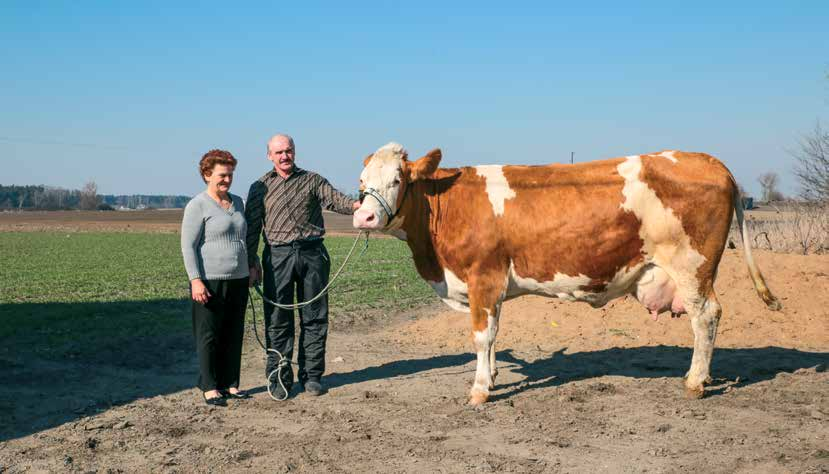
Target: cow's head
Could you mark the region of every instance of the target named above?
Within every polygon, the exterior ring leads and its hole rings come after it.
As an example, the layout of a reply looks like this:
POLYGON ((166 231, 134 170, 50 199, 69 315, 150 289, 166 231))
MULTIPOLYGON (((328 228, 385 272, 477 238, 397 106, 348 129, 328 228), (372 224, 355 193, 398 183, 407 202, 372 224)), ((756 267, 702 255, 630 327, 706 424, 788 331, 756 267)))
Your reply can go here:
POLYGON ((415 162, 409 162, 407 152, 401 145, 392 142, 380 148, 364 160, 364 169, 361 174, 360 179, 361 207, 354 213, 353 224, 356 229, 379 230, 386 228, 399 211, 406 195, 406 191, 412 182, 429 177, 437 168, 441 158, 441 149, 434 149, 415 162))

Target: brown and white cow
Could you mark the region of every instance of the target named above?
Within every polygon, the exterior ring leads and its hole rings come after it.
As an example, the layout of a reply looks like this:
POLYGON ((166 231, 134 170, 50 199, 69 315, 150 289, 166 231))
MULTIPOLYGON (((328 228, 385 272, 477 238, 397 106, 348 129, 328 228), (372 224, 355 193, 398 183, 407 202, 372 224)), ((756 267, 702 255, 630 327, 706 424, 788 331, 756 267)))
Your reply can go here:
POLYGON ((365 159, 360 186, 365 194, 361 208, 354 214, 353 223, 357 229, 381 230, 406 241, 412 252, 416 269, 450 307, 470 313, 478 366, 469 402, 476 405, 486 401, 497 374, 494 346, 502 301, 526 294, 538 294, 602 306, 612 299, 631 293, 655 316, 664 311, 689 314, 695 342, 691 364, 685 380, 686 394, 701 398, 707 380, 721 308, 712 287, 731 223, 732 212, 736 212, 748 267, 757 292, 771 310, 780 308, 752 258, 735 180, 727 168, 714 157, 700 153, 669 151, 572 165, 520 166, 486 166, 440 169, 441 150, 435 149, 412 163, 401 145, 390 142, 365 159))

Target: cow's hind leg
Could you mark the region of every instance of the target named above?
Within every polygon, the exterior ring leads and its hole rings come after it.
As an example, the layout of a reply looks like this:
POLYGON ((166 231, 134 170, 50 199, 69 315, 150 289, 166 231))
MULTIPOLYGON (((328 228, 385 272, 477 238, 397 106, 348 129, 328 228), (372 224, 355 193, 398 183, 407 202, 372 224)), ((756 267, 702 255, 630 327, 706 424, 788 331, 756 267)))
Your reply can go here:
POLYGON ((704 393, 704 384, 710 380, 710 367, 718 325, 721 314, 721 307, 713 291, 710 289, 707 296, 700 301, 688 305, 687 310, 689 314, 694 335, 694 347, 690 369, 687 374, 685 382, 686 395, 690 398, 701 398, 704 393))
POLYGON ((473 338, 477 356, 477 362, 475 380, 470 392, 470 398, 469 403, 473 405, 479 405, 487 401, 490 389, 494 387, 494 378, 493 374, 494 364, 494 343, 497 332, 501 303, 497 302, 490 305, 477 305, 471 299, 470 306, 472 320, 473 338))
POLYGON ((501 303, 496 305, 491 328, 488 323, 488 328, 491 333, 491 342, 489 350, 490 370, 490 379, 489 388, 490 390, 494 389, 496 377, 497 377, 498 373, 496 362, 496 356, 495 341, 497 336, 499 324, 501 303))

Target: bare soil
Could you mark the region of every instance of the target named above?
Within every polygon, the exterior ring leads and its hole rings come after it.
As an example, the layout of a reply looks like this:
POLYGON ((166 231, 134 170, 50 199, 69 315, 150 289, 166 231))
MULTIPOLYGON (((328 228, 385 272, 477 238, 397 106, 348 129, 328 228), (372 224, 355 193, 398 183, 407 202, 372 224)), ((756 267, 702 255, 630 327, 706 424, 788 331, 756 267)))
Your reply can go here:
MULTIPOLYGON (((118 211, 44 211, 0 212, 0 232, 28 232, 37 231, 60 232, 148 232, 171 233, 179 232, 183 215, 183 209, 155 209, 153 210, 118 211)), ((357 234, 352 225, 352 217, 324 211, 325 224, 328 235, 352 235, 357 234)))
POLYGON ((623 298, 602 309, 529 296, 505 303, 497 346, 500 375, 491 402, 474 409, 465 403, 475 368, 467 316, 436 305, 382 319, 333 320, 328 349, 327 394, 316 398, 296 390, 288 402, 272 401, 265 390, 262 352, 252 336, 245 342, 242 385, 255 394, 252 400, 231 401, 228 408, 207 408, 195 387, 196 364, 189 334, 173 334, 161 340, 125 340, 119 352, 85 360, 50 361, 31 348, 0 347, 0 472, 265 472, 829 472, 829 256, 803 256, 756 252, 758 261, 785 309, 770 313, 754 293, 740 252, 728 250, 721 265, 717 288, 724 309, 712 369, 714 380, 702 400, 685 400, 681 384, 691 358, 692 334, 688 318, 661 317, 655 323, 637 302, 623 298))

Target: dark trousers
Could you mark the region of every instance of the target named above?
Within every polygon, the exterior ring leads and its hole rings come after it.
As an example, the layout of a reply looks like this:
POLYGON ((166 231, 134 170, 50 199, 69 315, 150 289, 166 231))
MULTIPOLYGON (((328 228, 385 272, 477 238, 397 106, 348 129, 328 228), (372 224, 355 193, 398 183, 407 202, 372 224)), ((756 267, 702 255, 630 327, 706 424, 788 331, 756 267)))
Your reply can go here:
POLYGON ((239 279, 227 280, 207 280, 203 281, 211 295, 207 303, 203 305, 194 301, 192 303, 192 316, 194 333, 199 364, 199 372, 198 387, 204 391, 226 389, 239 386, 241 353, 244 328, 244 320, 248 295, 248 277, 239 279))
MULTIPOLYGON (((266 246, 263 256, 263 279, 265 296, 279 304, 293 304, 295 294, 297 303, 316 297, 328 282, 330 267, 330 258, 321 240, 312 242, 295 242, 289 245, 266 246)), ((325 350, 328 328, 328 301, 327 294, 314 303, 299 309, 300 328, 298 356, 298 379, 302 384, 309 379, 319 381, 325 369, 325 350)), ((295 319, 293 310, 279 309, 265 302, 264 307, 267 346, 277 350, 288 360, 292 360, 295 334, 295 319)), ((282 370, 283 382, 287 388, 293 384, 293 369, 289 366, 282 370)), ((279 360, 275 354, 268 353, 266 375, 277 368, 279 360)))

